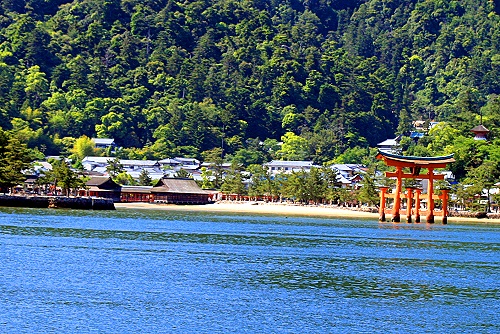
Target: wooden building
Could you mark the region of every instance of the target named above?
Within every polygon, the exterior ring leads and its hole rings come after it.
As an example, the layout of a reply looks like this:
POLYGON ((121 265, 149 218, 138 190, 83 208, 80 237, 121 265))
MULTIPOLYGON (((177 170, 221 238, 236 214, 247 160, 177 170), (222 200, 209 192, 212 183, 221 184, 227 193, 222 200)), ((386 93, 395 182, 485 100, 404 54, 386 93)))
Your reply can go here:
POLYGON ((193 179, 183 178, 162 178, 155 184, 151 190, 155 203, 176 204, 208 204, 211 193, 200 188, 193 179))
POLYGON ((121 186, 121 202, 144 202, 148 203, 154 201, 154 197, 151 193, 152 186, 121 186))
POLYGON ((209 198, 214 196, 213 192, 202 190, 193 179, 177 178, 163 178, 157 181, 156 186, 121 186, 117 184, 108 176, 96 176, 86 182, 87 189, 80 192, 80 196, 88 196, 108 198, 113 199, 114 202, 139 202, 154 203, 177 204, 205 204, 209 203, 209 198))
POLYGON ((116 183, 108 176, 93 176, 90 180, 86 182, 87 189, 85 191, 83 195, 95 197, 99 197, 111 199, 115 202, 120 202, 121 192, 121 186, 116 183))

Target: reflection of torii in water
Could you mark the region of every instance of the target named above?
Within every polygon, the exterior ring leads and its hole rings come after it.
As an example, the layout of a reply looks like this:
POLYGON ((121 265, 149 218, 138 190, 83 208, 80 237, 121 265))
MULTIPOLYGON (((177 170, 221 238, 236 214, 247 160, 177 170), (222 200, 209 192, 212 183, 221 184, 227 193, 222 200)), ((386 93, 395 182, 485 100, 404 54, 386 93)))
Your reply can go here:
POLYGON ((447 224, 447 212, 448 190, 443 190, 440 196, 434 195, 434 188, 433 180, 443 180, 445 175, 438 175, 434 174, 434 169, 439 168, 445 168, 447 164, 455 161, 453 154, 445 156, 433 157, 425 157, 405 156, 379 151, 376 158, 385 162, 387 166, 392 166, 396 167, 396 172, 386 172, 386 177, 396 177, 396 188, 394 194, 387 194, 388 187, 381 187, 380 214, 380 220, 385 222, 386 204, 386 198, 394 198, 394 203, 391 212, 393 222, 400 222, 400 214, 401 198, 407 198, 407 221, 411 222, 413 192, 415 189, 415 208, 416 222, 420 222, 420 194, 421 190, 408 187, 406 195, 402 193, 402 178, 419 179, 428 179, 426 223, 434 223, 434 215, 442 215, 442 223, 447 224), (442 211, 438 213, 434 212, 434 199, 442 199, 442 211), (428 169, 428 174, 420 174, 420 169, 428 169), (404 173, 402 168, 409 168, 411 173, 404 173))

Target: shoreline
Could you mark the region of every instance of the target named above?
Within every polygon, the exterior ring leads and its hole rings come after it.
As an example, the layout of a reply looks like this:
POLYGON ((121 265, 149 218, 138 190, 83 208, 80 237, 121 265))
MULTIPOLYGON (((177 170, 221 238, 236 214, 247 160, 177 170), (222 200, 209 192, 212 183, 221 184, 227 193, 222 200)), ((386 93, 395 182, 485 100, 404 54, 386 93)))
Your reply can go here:
MULTIPOLYGON (((131 209, 148 210, 180 211, 201 212, 234 213, 259 214, 265 214, 284 216, 316 217, 323 218, 373 219, 378 220, 380 214, 377 213, 353 210, 327 206, 310 206, 302 205, 255 203, 256 202, 244 203, 217 203, 202 205, 191 205, 157 204, 135 202, 131 203, 115 203, 116 210, 127 210, 131 209)), ((500 225, 500 219, 483 219, 460 217, 448 217, 448 224, 471 224, 500 225)), ((441 224, 441 217, 436 216, 436 224, 441 224)), ((402 222, 393 224, 407 224, 403 216, 402 222)), ((421 223, 425 224, 425 220, 421 223)))
POLYGON ((114 202, 110 199, 100 198, 80 197, 58 196, 32 196, 6 195, 0 195, 0 207, 13 207, 36 208, 63 209, 97 210, 115 210, 114 202))

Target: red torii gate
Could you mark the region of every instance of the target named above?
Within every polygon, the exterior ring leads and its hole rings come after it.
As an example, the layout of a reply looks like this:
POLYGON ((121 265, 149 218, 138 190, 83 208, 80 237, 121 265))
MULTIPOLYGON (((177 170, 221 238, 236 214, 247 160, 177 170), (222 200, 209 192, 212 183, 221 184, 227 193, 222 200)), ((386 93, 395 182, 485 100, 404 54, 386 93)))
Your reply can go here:
POLYGON ((420 214, 426 213, 426 223, 434 223, 434 215, 442 215, 442 223, 447 224, 447 219, 448 189, 441 190, 442 194, 440 196, 434 195, 434 180, 440 180, 444 179, 444 175, 438 175, 434 174, 434 169, 439 168, 445 168, 447 164, 455 161, 453 154, 445 156, 431 157, 425 157, 405 156, 379 151, 375 158, 385 161, 386 165, 396 167, 396 172, 386 172, 386 177, 396 177, 396 186, 395 193, 391 194, 387 194, 389 187, 381 187, 380 200, 380 221, 385 221, 385 214, 390 212, 392 222, 400 222, 400 213, 401 199, 407 198, 407 222, 411 222, 412 218, 413 198, 415 198, 415 209, 416 222, 420 222, 420 214), (402 178, 421 179, 428 179, 427 202, 427 210, 420 210, 420 199, 421 189, 407 188, 407 194, 402 193, 402 178), (434 210, 434 199, 442 200, 442 209, 439 213, 434 210), (394 198, 394 203, 392 209, 386 209, 386 198, 394 198), (428 169, 428 174, 420 174, 421 169, 428 169), (403 168, 410 168, 410 173, 403 172, 403 168), (412 195, 415 190, 415 197, 412 195))

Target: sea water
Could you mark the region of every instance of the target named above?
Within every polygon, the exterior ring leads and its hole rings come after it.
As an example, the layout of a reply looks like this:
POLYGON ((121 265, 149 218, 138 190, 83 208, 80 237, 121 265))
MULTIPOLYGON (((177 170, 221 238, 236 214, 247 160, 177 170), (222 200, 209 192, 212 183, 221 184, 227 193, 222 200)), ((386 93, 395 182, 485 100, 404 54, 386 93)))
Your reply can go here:
POLYGON ((122 209, 111 212, 0 208, 0 332, 5 333, 437 333, 500 333, 500 227, 485 224, 465 225, 388 224, 371 220, 291 217, 190 212, 188 206, 182 211, 163 211, 122 209))

